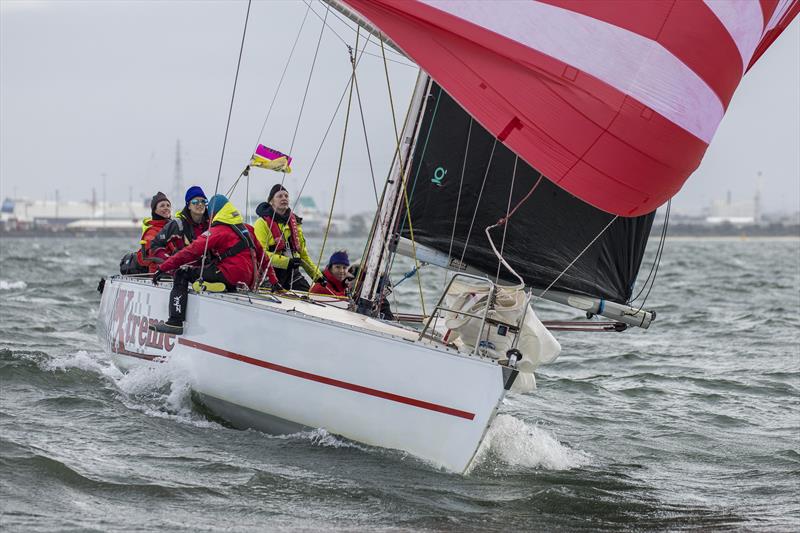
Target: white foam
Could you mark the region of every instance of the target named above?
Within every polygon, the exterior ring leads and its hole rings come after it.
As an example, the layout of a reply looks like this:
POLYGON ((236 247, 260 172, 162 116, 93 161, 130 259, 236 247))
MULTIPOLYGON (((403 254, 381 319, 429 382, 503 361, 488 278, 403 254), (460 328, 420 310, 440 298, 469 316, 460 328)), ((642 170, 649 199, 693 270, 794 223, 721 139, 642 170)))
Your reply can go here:
POLYGON ((559 442, 553 433, 536 425, 530 424, 509 415, 498 415, 493 423, 477 453, 471 469, 494 458, 512 467, 531 468, 540 468, 550 470, 566 470, 586 465, 591 462, 591 456, 585 452, 567 447, 559 442))
POLYGON ((286 435, 272 435, 268 438, 284 440, 287 439, 301 439, 308 440, 314 445, 323 447, 342 448, 353 448, 366 451, 366 448, 355 443, 344 440, 330 433, 326 429, 318 428, 313 430, 299 432, 286 435))
POLYGON ((0 290, 14 290, 23 289, 27 288, 27 283, 24 281, 12 281, 0 280, 0 290))
POLYGON ((50 371, 66 371, 73 368, 93 372, 111 377, 115 370, 117 376, 121 376, 121 373, 107 361, 103 361, 103 354, 98 352, 92 353, 81 349, 80 351, 68 354, 57 356, 43 362, 42 366, 43 370, 50 371))
POLYGON ((198 427, 210 427, 217 428, 222 427, 193 412, 191 398, 191 389, 185 372, 178 358, 171 358, 168 362, 143 365, 124 373, 113 365, 108 355, 102 352, 89 352, 82 350, 77 352, 55 357, 41 364, 44 370, 53 371, 66 371, 73 368, 96 373, 108 379, 116 390, 121 393, 121 401, 127 408, 141 412, 149 416, 168 419, 198 427))

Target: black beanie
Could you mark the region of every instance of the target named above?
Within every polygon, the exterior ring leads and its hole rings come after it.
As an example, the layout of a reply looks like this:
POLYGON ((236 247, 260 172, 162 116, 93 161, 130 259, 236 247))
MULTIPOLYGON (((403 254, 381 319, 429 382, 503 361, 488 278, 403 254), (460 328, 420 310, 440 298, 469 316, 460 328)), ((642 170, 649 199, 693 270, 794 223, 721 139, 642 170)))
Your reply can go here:
POLYGON ((275 194, 276 194, 280 191, 286 191, 288 192, 286 188, 284 187, 279 183, 273 186, 270 191, 269 195, 267 199, 267 202, 271 202, 275 194))
POLYGON ((169 201, 168 197, 162 192, 160 190, 157 194, 152 197, 151 202, 151 213, 155 216, 155 210, 158 204, 162 201, 169 201))

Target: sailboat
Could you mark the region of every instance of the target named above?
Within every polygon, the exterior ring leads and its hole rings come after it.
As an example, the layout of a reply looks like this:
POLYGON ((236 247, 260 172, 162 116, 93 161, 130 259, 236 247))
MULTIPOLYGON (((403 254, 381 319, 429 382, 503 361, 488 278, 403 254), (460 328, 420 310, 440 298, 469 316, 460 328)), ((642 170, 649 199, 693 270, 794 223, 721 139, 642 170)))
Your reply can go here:
POLYGON ((797 1, 687 2, 567 1, 327 0, 327 5, 421 67, 365 252, 353 304, 346 309, 301 294, 254 291, 190 294, 184 335, 151 332, 147 326, 166 319, 170 282, 153 285, 148 277, 114 276, 107 280, 100 304, 98 334, 117 364, 124 368, 174 359, 184 364, 193 392, 208 408, 235 426, 285 433, 316 427, 365 444, 400 450, 455 473, 467 471, 507 392, 535 389, 534 370, 556 358, 561 348, 551 332, 563 329, 610 331, 649 327, 656 318, 633 293, 656 209, 674 195, 700 162, 739 81, 799 11, 797 1), (437 265, 447 274, 437 306, 417 318, 417 327, 380 318, 388 271, 397 254, 413 257, 417 265, 437 265), (595 319, 571 322, 540 322, 533 305, 544 300, 573 308, 595 319))

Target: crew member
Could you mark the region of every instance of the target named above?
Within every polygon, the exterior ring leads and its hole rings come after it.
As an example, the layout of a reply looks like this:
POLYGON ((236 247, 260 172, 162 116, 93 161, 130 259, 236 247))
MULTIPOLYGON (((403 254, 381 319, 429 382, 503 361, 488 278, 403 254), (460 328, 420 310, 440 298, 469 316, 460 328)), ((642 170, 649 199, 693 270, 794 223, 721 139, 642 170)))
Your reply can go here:
POLYGON ((153 277, 153 283, 157 284, 164 273, 171 272, 174 279, 169 301, 169 319, 152 327, 157 331, 182 335, 188 298, 188 282, 194 282, 193 287, 199 292, 204 290, 218 292, 235 290, 238 284, 243 284, 253 291, 260 281, 260 268, 268 268, 268 277, 273 286, 280 286, 259 242, 252 238, 252 228, 245 224, 240 214, 224 195, 216 195, 209 200, 208 209, 212 222, 208 231, 204 232, 189 245, 161 263, 153 277), (200 271, 201 259, 207 252, 204 270, 200 271), (187 268, 179 268, 190 263, 194 264, 187 268))
POLYGON ((327 266, 322 274, 324 279, 317 282, 312 286, 310 292, 316 294, 321 294, 339 297, 348 297, 348 291, 347 281, 349 276, 348 268, 350 265, 349 259, 346 251, 341 250, 335 252, 331 255, 327 266))
POLYGON ((137 252, 137 261, 140 266, 148 268, 148 272, 155 272, 157 265, 153 260, 151 245, 156 236, 170 220, 171 216, 171 203, 164 193, 159 191, 151 200, 151 217, 144 218, 142 222, 142 235, 140 241, 140 248, 137 252))
POLYGON ((175 218, 169 221, 151 242, 151 255, 162 261, 188 245, 209 228, 209 218, 207 209, 208 199, 200 186, 192 186, 186 191, 184 208, 176 214, 175 218))
POLYGON ((309 291, 310 287, 308 282, 298 270, 301 265, 314 282, 323 278, 321 273, 308 254, 301 226, 303 220, 290 211, 288 191, 280 184, 275 184, 270 191, 267 201, 257 205, 256 212, 259 217, 255 224, 255 236, 268 255, 280 283, 285 288, 290 290, 309 291))

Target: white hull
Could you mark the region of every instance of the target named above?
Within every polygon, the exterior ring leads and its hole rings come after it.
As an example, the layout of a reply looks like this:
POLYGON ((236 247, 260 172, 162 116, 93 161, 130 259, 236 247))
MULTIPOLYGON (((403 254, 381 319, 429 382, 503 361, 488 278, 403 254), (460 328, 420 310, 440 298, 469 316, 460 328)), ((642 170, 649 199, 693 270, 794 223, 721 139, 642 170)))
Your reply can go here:
POLYGON ((235 425, 287 433, 304 427, 319 428, 365 444, 401 450, 458 473, 467 469, 505 394, 504 383, 512 371, 489 359, 467 356, 442 346, 417 341, 414 332, 330 306, 283 298, 277 301, 234 294, 200 295, 190 293, 184 336, 176 337, 146 331, 148 322, 167 319, 168 286, 154 287, 149 281, 118 277, 107 280, 99 314, 99 335, 120 367, 174 356, 187 366, 191 387, 212 410, 235 425))

